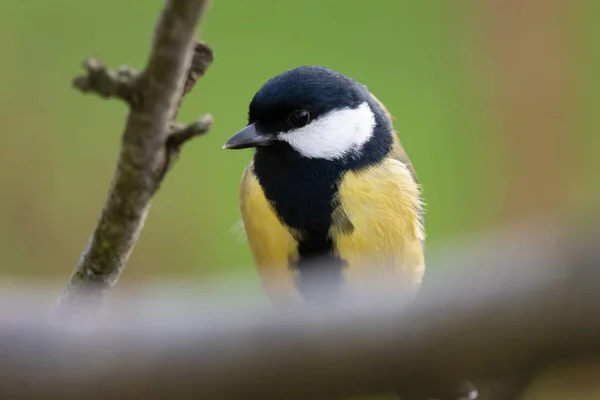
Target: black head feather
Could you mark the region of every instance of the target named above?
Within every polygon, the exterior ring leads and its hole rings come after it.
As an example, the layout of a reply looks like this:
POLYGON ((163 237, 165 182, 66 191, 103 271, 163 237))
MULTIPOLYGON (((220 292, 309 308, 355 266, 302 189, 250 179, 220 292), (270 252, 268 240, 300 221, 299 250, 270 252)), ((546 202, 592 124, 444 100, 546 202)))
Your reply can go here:
POLYGON ((284 132, 293 128, 287 121, 290 114, 296 110, 305 109, 309 111, 313 120, 333 110, 346 107, 355 108, 368 99, 369 93, 363 85, 335 71, 319 66, 302 66, 284 72, 267 81, 258 91, 253 98, 249 107, 249 123, 256 123, 263 132, 268 133, 284 132))

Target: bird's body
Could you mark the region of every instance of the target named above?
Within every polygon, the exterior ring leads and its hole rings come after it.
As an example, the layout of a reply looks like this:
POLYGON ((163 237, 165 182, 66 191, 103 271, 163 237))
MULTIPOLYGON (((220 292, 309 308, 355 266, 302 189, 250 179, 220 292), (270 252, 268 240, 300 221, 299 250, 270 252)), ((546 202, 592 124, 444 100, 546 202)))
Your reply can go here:
POLYGON ((249 125, 225 145, 230 148, 256 147, 254 158, 243 174, 240 192, 240 209, 249 244, 265 290, 276 304, 334 297, 346 288, 359 288, 366 280, 380 278, 397 285, 399 290, 416 290, 420 285, 425 266, 423 252, 424 234, 421 196, 415 172, 392 127, 390 115, 380 102, 362 85, 336 72, 320 67, 299 67, 277 76, 265 84, 255 96, 250 106, 249 125))
MULTIPOLYGON (((263 85, 250 104, 248 125, 229 139, 223 148, 238 149, 256 147, 256 154, 243 174, 240 191, 240 209, 249 244, 265 289, 275 304, 293 304, 335 299, 347 288, 353 290, 369 283, 371 279, 410 294, 420 287, 425 270, 423 213, 420 190, 415 172, 393 129, 390 115, 385 108, 363 85, 334 71, 322 67, 306 66, 293 69, 276 76, 263 85)), ((456 393, 413 393, 411 399, 477 399, 477 390, 470 382, 464 382, 457 386, 456 393)))

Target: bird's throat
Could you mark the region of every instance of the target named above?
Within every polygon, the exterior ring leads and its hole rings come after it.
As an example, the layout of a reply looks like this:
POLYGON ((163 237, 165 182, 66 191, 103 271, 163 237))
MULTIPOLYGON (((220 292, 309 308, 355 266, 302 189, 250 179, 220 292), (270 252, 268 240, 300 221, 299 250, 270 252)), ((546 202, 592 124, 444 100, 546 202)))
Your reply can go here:
POLYGON ((342 271, 346 263, 337 254, 334 243, 329 234, 336 205, 335 201, 339 183, 344 170, 342 165, 326 160, 303 158, 292 153, 284 153, 261 148, 256 154, 254 160, 254 171, 267 199, 268 199, 281 222, 292 230, 298 242, 298 259, 290 261, 289 267, 298 272, 297 288, 306 301, 319 300, 335 296, 343 282, 342 271))

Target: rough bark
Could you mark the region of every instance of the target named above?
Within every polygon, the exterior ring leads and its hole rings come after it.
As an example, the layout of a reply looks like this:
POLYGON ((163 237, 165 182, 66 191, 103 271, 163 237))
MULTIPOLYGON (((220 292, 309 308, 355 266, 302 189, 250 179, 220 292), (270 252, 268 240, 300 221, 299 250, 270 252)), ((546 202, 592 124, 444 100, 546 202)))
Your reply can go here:
POLYGON ((136 242, 147 215, 152 197, 158 189, 167 172, 177 158, 181 147, 185 142, 208 131, 212 121, 209 114, 186 126, 174 121, 184 95, 190 91, 199 77, 205 73, 213 58, 213 52, 205 43, 192 43, 200 20, 207 6, 208 0, 167 0, 155 28, 154 37, 146 68, 139 73, 126 67, 113 71, 109 70, 97 59, 88 59, 85 64, 87 75, 76 77, 73 85, 83 92, 91 92, 106 98, 119 98, 129 105, 130 110, 122 137, 122 146, 109 193, 98 222, 74 270, 67 287, 58 303, 58 310, 67 309, 96 307, 104 302, 121 273, 136 242))

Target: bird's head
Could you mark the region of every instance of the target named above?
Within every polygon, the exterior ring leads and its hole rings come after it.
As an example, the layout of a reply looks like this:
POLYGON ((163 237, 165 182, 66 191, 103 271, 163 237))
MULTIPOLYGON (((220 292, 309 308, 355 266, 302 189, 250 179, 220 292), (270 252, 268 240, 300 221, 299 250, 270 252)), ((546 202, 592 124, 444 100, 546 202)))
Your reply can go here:
POLYGON ((359 155, 373 138, 377 127, 389 132, 389 122, 378 104, 363 85, 339 73, 323 67, 313 66, 302 66, 284 72, 267 81, 256 93, 249 106, 248 125, 229 139, 222 148, 229 149, 243 149, 253 147, 275 151, 286 149, 290 149, 305 158, 332 160, 338 160, 350 155, 359 155))

